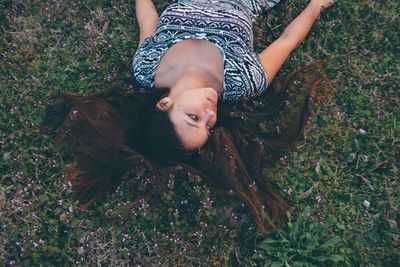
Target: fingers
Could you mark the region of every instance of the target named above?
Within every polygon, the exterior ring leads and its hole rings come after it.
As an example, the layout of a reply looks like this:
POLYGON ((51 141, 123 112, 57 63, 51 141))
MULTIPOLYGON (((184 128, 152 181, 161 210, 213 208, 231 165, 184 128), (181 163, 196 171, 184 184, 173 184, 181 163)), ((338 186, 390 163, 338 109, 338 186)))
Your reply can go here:
POLYGON ((337 0, 312 0, 313 4, 319 6, 319 7, 321 10, 321 11, 329 7, 334 4, 337 0))
POLYGON ((330 0, 328 1, 322 1, 325 2, 321 5, 321 9, 323 10, 329 7, 334 4, 335 1, 336 3, 336 0, 330 0))

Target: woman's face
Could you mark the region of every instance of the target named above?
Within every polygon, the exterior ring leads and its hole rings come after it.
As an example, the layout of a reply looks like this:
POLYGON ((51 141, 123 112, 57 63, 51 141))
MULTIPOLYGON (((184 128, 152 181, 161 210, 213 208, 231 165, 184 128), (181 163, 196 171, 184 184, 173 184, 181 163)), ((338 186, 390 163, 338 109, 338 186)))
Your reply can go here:
POLYGON ((186 150, 195 150, 202 147, 206 142, 210 134, 210 130, 214 127, 217 119, 217 110, 218 94, 213 88, 195 88, 193 89, 188 89, 176 95, 172 98, 166 97, 168 98, 161 99, 159 103, 165 99, 168 106, 169 117, 175 128, 176 132, 186 150))

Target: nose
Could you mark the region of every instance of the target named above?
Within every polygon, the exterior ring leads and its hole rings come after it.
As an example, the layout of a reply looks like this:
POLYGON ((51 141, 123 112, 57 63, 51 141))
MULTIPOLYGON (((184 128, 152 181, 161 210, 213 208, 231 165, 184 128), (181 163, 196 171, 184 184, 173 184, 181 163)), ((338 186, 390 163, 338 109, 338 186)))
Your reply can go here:
POLYGON ((206 108, 205 111, 205 119, 207 124, 211 127, 213 127, 215 125, 216 119, 216 112, 208 108, 206 108))
POLYGON ((212 110, 208 108, 207 109, 206 107, 205 112, 208 118, 213 117, 215 115, 215 111, 212 110))

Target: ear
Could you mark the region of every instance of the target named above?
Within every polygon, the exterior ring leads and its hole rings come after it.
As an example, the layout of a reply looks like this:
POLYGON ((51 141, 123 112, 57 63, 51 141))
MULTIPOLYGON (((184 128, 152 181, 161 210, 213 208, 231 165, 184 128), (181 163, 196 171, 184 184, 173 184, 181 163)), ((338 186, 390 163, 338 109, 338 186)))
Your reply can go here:
POLYGON ((159 111, 163 111, 165 112, 169 110, 172 107, 173 101, 172 99, 168 97, 164 97, 157 102, 156 107, 159 111))

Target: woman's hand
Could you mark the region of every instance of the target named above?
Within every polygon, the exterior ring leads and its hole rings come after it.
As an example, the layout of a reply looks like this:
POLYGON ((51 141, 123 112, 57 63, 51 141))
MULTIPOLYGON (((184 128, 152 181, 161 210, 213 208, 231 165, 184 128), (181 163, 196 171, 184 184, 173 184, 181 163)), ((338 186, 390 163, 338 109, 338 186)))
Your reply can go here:
POLYGON ((335 2, 337 1, 335 0, 311 0, 310 3, 310 5, 314 6, 319 9, 322 10, 329 7, 335 2))
POLYGON ((271 82, 292 51, 302 42, 309 32, 313 24, 320 14, 322 9, 329 7, 336 0, 311 0, 308 5, 288 26, 282 34, 282 35, 259 54, 260 59, 269 79, 269 82, 271 82))

